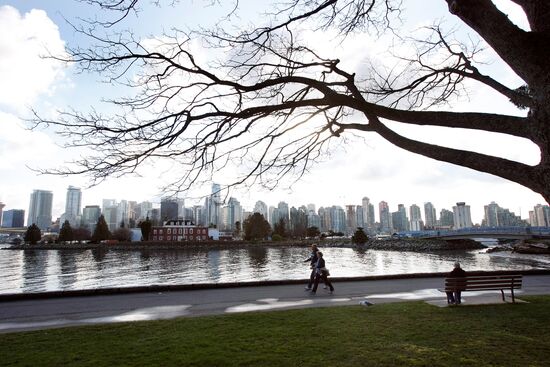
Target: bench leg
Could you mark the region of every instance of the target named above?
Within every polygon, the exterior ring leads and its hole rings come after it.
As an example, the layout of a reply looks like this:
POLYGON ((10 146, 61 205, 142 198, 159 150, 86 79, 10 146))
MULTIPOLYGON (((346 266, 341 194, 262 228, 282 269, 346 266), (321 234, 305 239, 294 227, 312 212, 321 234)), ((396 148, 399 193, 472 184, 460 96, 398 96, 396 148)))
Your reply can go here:
POLYGON ((513 303, 515 303, 515 299, 513 286, 511 289, 511 294, 513 303))
POLYGON ((505 297, 503 289, 500 290, 501 292, 503 302, 505 302, 505 297))

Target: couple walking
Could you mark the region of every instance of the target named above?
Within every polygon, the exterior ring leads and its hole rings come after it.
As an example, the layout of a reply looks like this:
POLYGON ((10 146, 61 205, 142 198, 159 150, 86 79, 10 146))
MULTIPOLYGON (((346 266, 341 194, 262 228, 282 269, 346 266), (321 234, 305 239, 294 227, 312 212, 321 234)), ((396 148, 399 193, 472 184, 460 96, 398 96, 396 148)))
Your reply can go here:
POLYGON ((311 253, 309 258, 303 262, 309 262, 312 270, 310 276, 309 282, 305 289, 312 292, 310 293, 315 295, 318 285, 320 279, 324 280, 325 287, 323 288, 329 287, 331 293, 335 290, 328 278, 329 272, 325 265, 325 261, 322 252, 318 250, 317 246, 314 243, 311 247, 311 253))

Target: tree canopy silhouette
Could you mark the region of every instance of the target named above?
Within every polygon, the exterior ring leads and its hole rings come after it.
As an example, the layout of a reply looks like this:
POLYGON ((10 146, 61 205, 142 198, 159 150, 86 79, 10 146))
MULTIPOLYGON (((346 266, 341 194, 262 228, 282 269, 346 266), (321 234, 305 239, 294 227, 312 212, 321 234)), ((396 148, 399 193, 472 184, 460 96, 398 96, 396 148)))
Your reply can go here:
MULTIPOLYGON (((139 16, 137 0, 86 0, 91 4, 116 13, 114 18, 94 20, 74 28, 94 40, 89 48, 69 47, 69 56, 57 58, 78 66, 83 71, 97 72, 113 83, 119 83, 134 90, 135 94, 110 101, 120 110, 111 115, 95 111, 64 111, 56 120, 46 119, 36 112, 35 123, 53 125, 69 138, 68 145, 93 147, 93 154, 62 170, 48 170, 52 173, 90 174, 96 183, 110 176, 134 172, 140 165, 160 159, 176 160, 182 168, 183 175, 166 189, 177 191, 187 189, 233 162, 242 168, 232 184, 258 183, 272 189, 285 177, 300 178, 316 162, 332 150, 335 142, 366 133, 375 133, 394 145, 413 153, 501 177, 528 187, 550 202, 550 2, 546 0, 509 0, 521 7, 529 23, 529 29, 520 28, 490 0, 446 0, 450 17, 456 17, 481 38, 471 42, 446 31, 442 23, 431 24, 417 40, 400 33, 399 20, 403 5, 421 7, 424 3, 387 0, 290 0, 278 3, 253 27, 230 32, 228 27, 187 31, 176 29, 152 40, 135 37, 131 32, 115 30, 132 14, 139 16), (409 125, 467 129, 474 133, 485 131, 531 140, 541 151, 539 164, 531 165, 492 155, 439 145, 438 141, 421 141, 400 134, 389 122, 409 125), (391 68, 361 65, 358 71, 346 68, 337 56, 322 54, 301 38, 303 31, 336 31, 343 38, 363 32, 394 37, 394 42, 404 42, 413 53, 396 56, 396 66, 391 68), (519 111, 514 115, 484 112, 456 112, 449 107, 455 99, 466 94, 468 82, 487 87, 507 98, 519 111), (523 81, 517 85, 507 85, 506 76, 481 73, 477 57, 484 47, 491 49, 523 81), (206 61, 196 53, 198 42, 218 57, 206 61)), ((366 46, 363 51, 367 57, 369 50, 366 46)))

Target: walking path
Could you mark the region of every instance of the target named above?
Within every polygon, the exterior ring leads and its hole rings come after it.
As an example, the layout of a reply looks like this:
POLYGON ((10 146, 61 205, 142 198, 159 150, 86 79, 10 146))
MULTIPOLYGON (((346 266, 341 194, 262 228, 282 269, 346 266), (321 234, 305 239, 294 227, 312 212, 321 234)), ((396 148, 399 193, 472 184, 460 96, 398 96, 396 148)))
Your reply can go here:
MULTIPOLYGON (((352 281, 334 281, 335 291, 332 295, 320 287, 315 296, 304 290, 304 284, 284 284, 264 286, 254 286, 154 292, 105 294, 101 295, 15 300, 0 297, 0 333, 79 325, 145 320, 164 319, 255 311, 266 311, 295 308, 355 305, 362 301, 367 300, 374 305, 384 303, 412 300, 425 300, 436 305, 446 304, 445 295, 437 290, 443 286, 443 279, 438 277, 410 278, 402 279, 383 279, 352 281)), ((522 295, 550 294, 550 275, 524 275, 523 288, 515 293, 520 299, 522 295)), ((463 305, 491 302, 500 302, 500 291, 492 292, 463 292, 463 305)))

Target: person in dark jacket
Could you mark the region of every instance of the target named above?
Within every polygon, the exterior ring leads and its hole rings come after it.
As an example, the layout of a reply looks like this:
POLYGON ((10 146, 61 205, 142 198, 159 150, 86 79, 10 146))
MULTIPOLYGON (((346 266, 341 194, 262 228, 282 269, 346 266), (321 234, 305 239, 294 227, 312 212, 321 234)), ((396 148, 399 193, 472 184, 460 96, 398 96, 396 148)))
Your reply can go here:
POLYGON ((310 257, 303 261, 306 262, 310 262, 310 266, 311 270, 309 281, 305 289, 309 291, 310 290, 312 289, 312 285, 315 279, 316 272, 317 256, 318 249, 316 244, 312 244, 311 246, 311 250, 310 257))
MULTIPOLYGON (((461 268, 459 262, 455 262, 453 270, 449 273, 447 277, 452 278, 459 278, 455 282, 456 287, 454 291, 446 292, 448 304, 461 304, 461 292, 463 288, 461 288, 461 282, 460 278, 466 277, 467 273, 461 268)), ((466 282, 464 280, 462 283, 466 282)))
POLYGON ((333 286, 328 278, 329 272, 325 266, 325 262, 322 252, 318 251, 317 254, 317 258, 318 258, 315 269, 316 269, 316 275, 312 291, 311 289, 311 294, 315 294, 318 286, 319 280, 323 278, 325 285, 329 287, 331 294, 334 290, 333 286))

